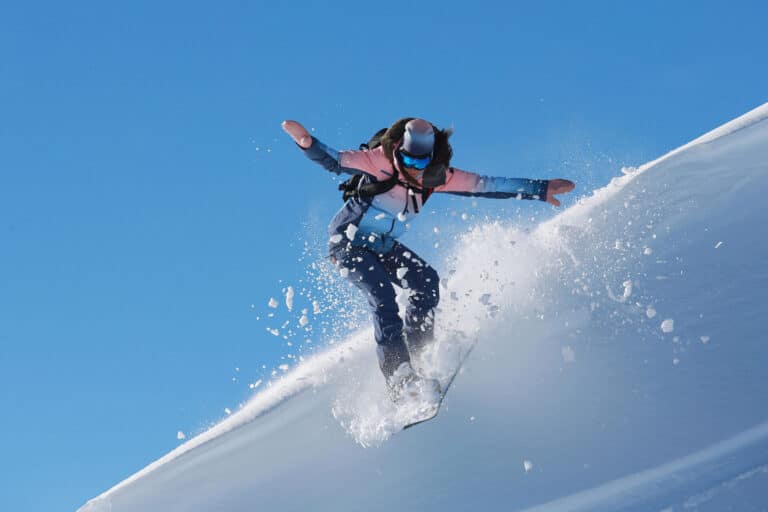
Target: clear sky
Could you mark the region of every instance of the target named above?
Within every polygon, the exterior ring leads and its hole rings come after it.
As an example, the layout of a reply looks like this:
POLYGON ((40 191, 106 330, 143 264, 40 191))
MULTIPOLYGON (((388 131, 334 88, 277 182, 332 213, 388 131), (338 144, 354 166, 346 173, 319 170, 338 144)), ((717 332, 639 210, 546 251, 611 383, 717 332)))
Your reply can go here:
MULTIPOLYGON (((320 259, 327 221, 340 205, 336 179, 304 158, 280 129, 281 119, 298 119, 333 147, 355 147, 377 129, 402 116, 422 116, 441 126, 454 126, 455 166, 492 175, 572 178, 580 195, 606 183, 624 165, 639 165, 768 100, 765 29, 768 10, 762 2, 465 2, 417 2, 394 5, 348 2, 216 2, 136 2, 120 7, 102 2, 15 2, 0 6, 0 412, 0 454, 3 470, 0 504, 4 510, 71 510, 176 446, 178 430, 193 436, 251 395, 250 385, 298 351, 267 331, 296 316, 281 305, 271 319, 267 302, 289 284, 299 290, 307 284, 306 266, 320 259)), ((440 238, 488 215, 532 223, 552 212, 546 204, 431 198, 431 210, 403 241, 440 266, 440 238), (457 212, 470 216, 463 225, 457 212)), ((322 344, 321 319, 314 318, 313 344, 322 344)), ((304 297, 296 297, 297 308, 308 307, 304 297)))

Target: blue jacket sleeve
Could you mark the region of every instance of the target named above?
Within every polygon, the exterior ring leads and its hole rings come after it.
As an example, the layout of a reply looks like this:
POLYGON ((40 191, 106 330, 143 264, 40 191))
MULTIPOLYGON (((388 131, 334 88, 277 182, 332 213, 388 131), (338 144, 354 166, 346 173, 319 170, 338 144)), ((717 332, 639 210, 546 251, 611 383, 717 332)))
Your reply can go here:
POLYGON ((438 188, 434 191, 456 195, 473 197, 530 199, 546 201, 549 180, 483 176, 473 173, 449 167, 446 184, 438 188))
POLYGON ((319 140, 312 136, 312 143, 310 147, 302 150, 307 157, 314 162, 320 165, 327 170, 338 175, 343 173, 352 175, 363 174, 362 170, 340 166, 340 152, 319 141, 319 140))

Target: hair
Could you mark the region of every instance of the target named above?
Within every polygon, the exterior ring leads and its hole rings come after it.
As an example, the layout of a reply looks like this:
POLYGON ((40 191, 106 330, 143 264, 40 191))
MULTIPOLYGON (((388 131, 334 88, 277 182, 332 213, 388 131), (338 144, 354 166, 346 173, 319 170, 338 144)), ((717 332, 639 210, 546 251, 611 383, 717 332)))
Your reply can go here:
MULTIPOLYGON (((443 171, 449 167, 453 152, 448 139, 452 135, 453 131, 449 129, 442 130, 432 124, 435 138, 432 160, 429 165, 425 170, 425 175, 431 170, 435 172, 443 171)), ((395 145, 402 141, 405 131, 405 125, 410 121, 417 118, 410 117, 398 119, 390 126, 381 138, 381 143, 384 153, 393 166, 395 166, 394 155, 395 145)))

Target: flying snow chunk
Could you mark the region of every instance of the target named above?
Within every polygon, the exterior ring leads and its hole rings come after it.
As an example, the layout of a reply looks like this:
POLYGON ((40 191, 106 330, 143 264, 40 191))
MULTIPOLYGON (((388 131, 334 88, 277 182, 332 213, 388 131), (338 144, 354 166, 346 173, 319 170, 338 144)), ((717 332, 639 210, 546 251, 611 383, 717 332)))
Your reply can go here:
POLYGON ((345 267, 341 267, 339 271, 341 277, 346 278, 349 274, 349 269, 345 267))
POLYGON ((309 322, 308 317, 306 313, 304 313, 301 317, 299 321, 299 325, 302 327, 305 327, 309 322))
POLYGON ((650 319, 651 319, 655 317, 657 313, 654 307, 652 306, 648 306, 646 310, 646 316, 650 319))
POLYGON ((340 234, 335 234, 330 237, 330 241, 335 244, 341 242, 341 241, 343 238, 344 237, 340 234))
POLYGON ((269 307, 275 309, 279 306, 279 302, 275 299, 274 298, 270 298, 269 303, 268 302, 269 307))
POLYGON ((346 229, 345 232, 346 237, 350 240, 354 240, 358 230, 357 226, 353 224, 349 224, 346 229))
POLYGON ((398 268, 396 272, 397 278, 401 281, 408 271, 408 268, 404 267, 400 267, 402 268, 398 268))
POLYGON ((287 289, 285 297, 286 304, 289 311, 292 311, 295 294, 294 288, 290 285, 287 289))
POLYGON ((575 361, 575 352, 571 346, 564 346, 566 347, 562 347, 561 352, 563 359, 566 363, 571 363, 575 361))
POLYGON ((526 460, 524 461, 523 462, 523 466, 526 473, 530 471, 533 467, 532 461, 526 460))
POLYGON ((661 330, 665 333, 670 333, 674 331, 674 320, 672 319, 665 319, 661 324, 661 330))
POLYGON ((321 313, 321 309, 319 304, 317 301, 313 301, 313 314, 315 314, 316 315, 321 313))
POLYGON ((177 434, 177 440, 184 440, 186 437, 185 433, 181 431, 178 431, 177 434))
POLYGON ((262 380, 260 379, 255 382, 248 385, 250 389, 255 389, 262 384, 262 380))
POLYGON ((627 280, 622 283, 624 290, 621 300, 623 302, 624 302, 629 299, 632 293, 633 289, 633 284, 631 280, 627 280))
POLYGON ((715 246, 716 250, 717 249, 724 243, 722 241, 718 241, 716 245, 715 246))
POLYGON ((231 415, 232 413, 232 412, 229 408, 225 408, 224 411, 227 415, 231 415))
POLYGON ((703 344, 707 344, 710 340, 710 337, 708 336, 701 336, 700 339, 703 344))
POLYGON ((653 252, 652 248, 648 247, 646 247, 643 252, 644 255, 648 256, 652 254, 653 252))
POLYGON ((284 372, 287 372, 289 369, 289 365, 287 364, 283 364, 278 367, 278 368, 284 372))

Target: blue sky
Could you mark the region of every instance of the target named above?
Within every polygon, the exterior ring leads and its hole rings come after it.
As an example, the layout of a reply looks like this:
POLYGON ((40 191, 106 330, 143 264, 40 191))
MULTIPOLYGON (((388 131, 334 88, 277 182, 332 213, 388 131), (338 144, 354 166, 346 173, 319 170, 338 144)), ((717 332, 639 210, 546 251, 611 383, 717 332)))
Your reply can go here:
MULTIPOLYGON (((271 2, 181 3, 135 2, 122 8, 96 2, 15 4, 0 7, 0 408, 0 452, 5 463, 0 501, 8 510, 71 510, 177 445, 176 432, 196 433, 250 396, 248 386, 296 351, 265 330, 296 316, 281 309, 269 320, 267 302, 289 284, 300 290, 307 281, 306 267, 321 256, 325 224, 340 205, 335 179, 303 158, 279 128, 281 119, 297 118, 333 147, 353 147, 398 117, 416 115, 454 129, 455 166, 491 175, 570 178, 582 195, 607 182, 624 165, 639 165, 768 100, 763 3, 543 2, 536 4, 421 2, 385 7, 346 2, 299 2, 278 6, 271 2)), ((405 242, 440 266, 440 250, 432 244, 465 227, 452 213, 468 213, 472 222, 487 216, 534 222, 552 211, 548 206, 440 197, 405 242)))

